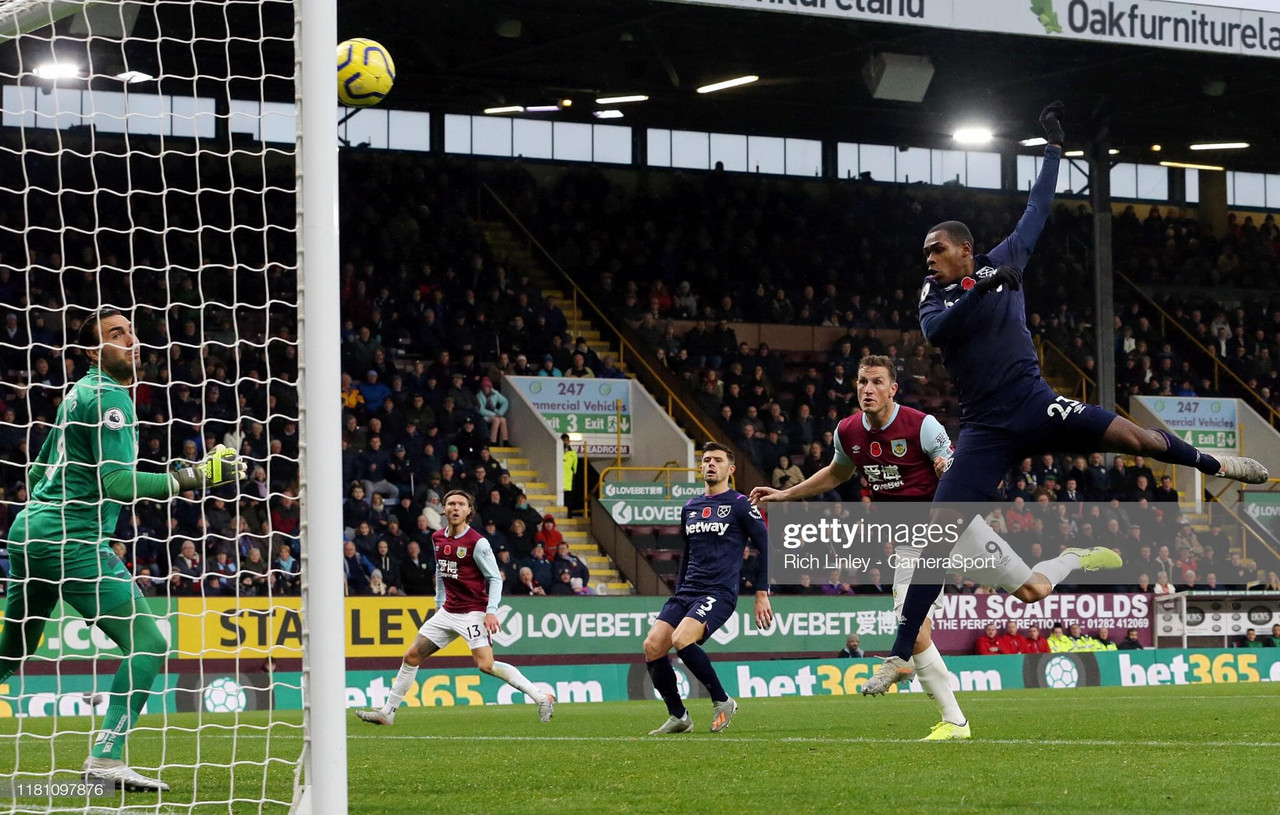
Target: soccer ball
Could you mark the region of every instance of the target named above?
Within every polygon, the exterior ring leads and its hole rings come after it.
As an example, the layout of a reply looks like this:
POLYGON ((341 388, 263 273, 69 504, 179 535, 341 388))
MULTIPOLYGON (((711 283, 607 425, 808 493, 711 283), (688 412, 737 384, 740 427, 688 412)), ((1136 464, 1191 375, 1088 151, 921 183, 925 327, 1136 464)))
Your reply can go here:
POLYGON ((205 711, 212 713, 232 713, 244 711, 247 706, 247 696, 243 688, 233 679, 229 677, 221 677, 214 680, 203 692, 203 703, 205 711))
POLYGON ((346 105, 360 107, 375 105, 383 100, 394 84, 395 76, 395 65, 389 53, 380 43, 369 39, 358 38, 342 42, 337 49, 337 86, 339 100, 346 105))
POLYGON ((1044 669, 1044 675, 1047 686, 1051 688, 1064 689, 1077 687, 1079 679, 1078 670, 1072 658, 1065 656, 1058 656, 1050 659, 1044 669))

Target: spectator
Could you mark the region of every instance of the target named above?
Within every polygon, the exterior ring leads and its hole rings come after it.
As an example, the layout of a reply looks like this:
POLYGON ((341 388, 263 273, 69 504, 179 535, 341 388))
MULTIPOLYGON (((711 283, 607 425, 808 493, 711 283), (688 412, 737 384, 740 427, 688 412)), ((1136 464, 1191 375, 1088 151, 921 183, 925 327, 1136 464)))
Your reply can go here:
POLYGON ((481 419, 489 425, 489 444, 507 446, 509 442, 508 429, 506 415, 509 408, 508 400, 498 391, 494 389, 492 381, 489 377, 483 377, 481 381, 481 391, 475 396, 478 406, 478 411, 481 419))
POLYGON ((748 546, 744 546, 743 553, 743 562, 740 574, 740 595, 751 595, 755 593, 759 577, 759 557, 755 550, 748 546))
POLYGON ((1031 626, 1028 631, 1028 635, 1023 644, 1023 653, 1035 654, 1036 653, 1049 653, 1050 649, 1048 641, 1041 637, 1041 633, 1038 626, 1031 626))
POLYGON ((1257 637, 1256 629, 1252 628, 1248 628, 1243 636, 1239 638, 1236 643, 1236 647, 1245 648, 1254 648, 1263 647, 1267 644, 1257 637))
POLYGON ((528 531, 522 518, 516 517, 513 521, 508 536, 508 542, 515 558, 522 562, 532 555, 535 544, 534 535, 528 531))
POLYGON ((171 582, 173 594, 183 596, 195 596, 199 594, 201 581, 203 574, 203 565, 196 551, 194 542, 185 540, 180 543, 178 558, 173 561, 171 582))
POLYGON ((543 516, 540 527, 534 538, 535 542, 542 544, 545 552, 554 554, 558 551, 558 547, 564 540, 564 535, 557 530, 555 517, 548 513, 543 516))
POLYGON ((851 586, 842 580, 840 570, 833 569, 829 571, 828 581, 821 586, 823 595, 836 596, 845 595, 853 593, 851 586))
POLYGON ((570 546, 568 542, 562 539, 557 546, 557 553, 553 563, 553 568, 558 571, 567 569, 571 573, 572 581, 575 591, 588 587, 590 583, 590 572, 585 562, 570 552, 570 546))
POLYGON ((1280 647, 1280 624, 1275 624, 1272 626, 1271 639, 1270 637, 1269 647, 1280 647))
POLYGON ((567 569, 562 569, 556 572, 556 576, 554 581, 547 592, 548 596, 572 596, 576 593, 572 583, 571 572, 567 569))
POLYGON ((777 460, 778 464, 772 471, 771 483, 777 489, 786 489, 802 482, 805 478, 800 468, 791 462, 790 455, 781 455, 777 460))
POLYGON ((1198 580, 1196 572, 1191 569, 1187 569, 1182 572, 1183 583, 1177 587, 1177 591, 1193 591, 1201 588, 1197 581, 1198 580))
POLYGON ((365 556, 357 552, 355 544, 350 541, 346 541, 343 548, 344 562, 344 573, 348 596, 360 596, 369 594, 369 576, 373 570, 373 566, 365 556))
POLYGON ((860 647, 860 636, 856 633, 850 633, 847 637, 845 645, 837 655, 837 658, 864 658, 865 654, 860 647))
POLYGON ((1018 633, 1019 627, 1016 621, 1009 620, 1006 624, 1005 631, 997 639, 998 652, 1002 654, 1012 654, 1027 653, 1027 639, 1018 633))
POLYGON ((262 555, 262 549, 253 546, 249 551, 248 558, 241 563, 236 575, 240 585, 240 594, 247 597, 266 596, 270 585, 268 571, 268 565, 262 555))
POLYGON ((282 595, 292 596, 300 594, 300 562, 297 558, 293 557, 292 548, 288 543, 280 543, 278 550, 278 555, 271 567, 274 573, 274 593, 282 595))
POLYGON ((978 655, 993 655, 1001 653, 999 642, 997 635, 997 628, 995 624, 988 624, 985 629, 984 634, 976 641, 974 649, 974 653, 978 655))
POLYGON ((371 560, 374 566, 381 574, 381 581, 385 587, 385 594, 393 596, 400 594, 401 581, 399 560, 392 555, 389 543, 385 540, 378 540, 375 555, 371 560))
POLYGON ((1124 639, 1116 645, 1116 650, 1140 650, 1144 648, 1139 641, 1137 629, 1129 629, 1124 639))
POLYGON ((549 586, 554 578, 551 562, 545 558, 545 551, 542 543, 535 541, 529 556, 522 561, 520 565, 531 569, 536 583, 540 586, 549 586))
POLYGON ((892 586, 888 585, 883 582, 881 570, 873 567, 868 571, 866 583, 860 584, 853 593, 869 595, 883 595, 892 593, 892 586))
POLYGON ((1152 498, 1153 502, 1164 503, 1172 503, 1176 504, 1179 500, 1179 496, 1178 491, 1173 488, 1172 476, 1166 474, 1161 476, 1159 486, 1154 488, 1152 498))
POLYGON ((519 570, 517 583, 511 587, 510 596, 546 596, 546 592, 537 582, 534 578, 532 569, 527 566, 522 566, 519 570))
POLYGON ((1055 623, 1048 641, 1049 650, 1053 653, 1069 652, 1074 650, 1074 641, 1064 633, 1061 623, 1055 623))
POLYGON ((1174 586, 1168 582, 1168 572, 1161 571, 1157 573, 1155 586, 1153 592, 1156 596, 1169 595, 1175 592, 1174 586))
POLYGON ((1094 638, 1098 646, 1096 650, 1108 650, 1112 651, 1117 650, 1117 645, 1110 640, 1109 635, 1109 628, 1103 627, 1098 630, 1097 636, 1094 638))
POLYGON ((205 582, 205 592, 207 596, 232 596, 236 595, 235 582, 235 565, 229 561, 228 551, 223 550, 217 550, 214 556, 214 561, 210 566, 205 582))
POLYGON ((400 563, 401 586, 406 595, 415 596, 430 596, 434 591, 435 566, 434 558, 424 558, 422 547, 417 540, 412 540, 407 545, 407 554, 405 560, 400 563))

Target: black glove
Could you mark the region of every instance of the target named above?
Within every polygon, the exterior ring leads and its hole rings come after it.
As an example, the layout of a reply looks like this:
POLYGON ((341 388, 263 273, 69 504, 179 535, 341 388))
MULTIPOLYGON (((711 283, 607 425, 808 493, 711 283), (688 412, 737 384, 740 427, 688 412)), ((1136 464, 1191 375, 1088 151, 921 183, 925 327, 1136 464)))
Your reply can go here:
POLYGON ((1065 136, 1061 123, 1065 105, 1060 101, 1054 101, 1044 108, 1039 117, 1039 121, 1045 133, 1045 137, 1049 143, 1063 145, 1065 136))
POLYGON ((995 290, 999 286, 1004 285, 1011 290, 1020 290, 1021 274, 1017 269, 1007 265, 1000 267, 981 278, 977 278, 977 282, 972 288, 972 292, 979 295, 995 290))

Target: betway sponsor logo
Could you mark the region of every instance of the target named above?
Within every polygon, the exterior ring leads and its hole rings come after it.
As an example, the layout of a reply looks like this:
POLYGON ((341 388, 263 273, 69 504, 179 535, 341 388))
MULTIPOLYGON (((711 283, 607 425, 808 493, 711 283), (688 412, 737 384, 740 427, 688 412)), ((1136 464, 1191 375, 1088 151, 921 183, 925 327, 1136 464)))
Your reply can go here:
POLYGON ((729 529, 730 525, 725 522, 703 521, 699 521, 686 525, 686 534, 691 535, 701 533, 714 533, 718 535, 722 535, 729 529))
MULTIPOLYGON (((862 681, 869 679, 874 670, 870 665, 858 665, 842 672, 836 666, 826 665, 811 666, 803 665, 790 674, 775 675, 767 679, 753 674, 749 665, 739 664, 736 671, 737 698, 772 698, 797 695, 802 696, 853 694, 862 681)), ((983 691, 1004 689, 1000 673, 995 670, 963 671, 950 674, 950 683, 954 689, 964 691, 983 691)), ((908 686, 896 686, 892 691, 918 692, 922 690, 917 679, 908 686)))

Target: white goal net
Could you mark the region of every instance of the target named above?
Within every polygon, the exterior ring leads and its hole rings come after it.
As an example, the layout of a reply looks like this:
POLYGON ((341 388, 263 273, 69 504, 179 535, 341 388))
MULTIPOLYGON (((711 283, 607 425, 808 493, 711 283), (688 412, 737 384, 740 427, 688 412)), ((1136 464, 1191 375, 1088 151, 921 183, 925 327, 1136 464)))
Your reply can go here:
POLYGON ((0 812, 68 811, 258 812, 297 809, 310 760, 306 598, 312 578, 303 509, 307 495, 301 299, 299 32, 304 30, 294 0, 171 0, 89 3, 27 1, 0 4, 0 561, 5 576, 0 667, 0 812), (235 449, 248 463, 248 480, 162 498, 146 492, 157 476, 198 462, 219 444, 235 449), (94 469, 100 542, 37 542, 34 505, 72 528, 75 468, 94 469), (101 425, 80 428, 92 450, 76 450, 76 383, 94 372, 124 386, 137 419, 100 407, 101 425), (98 340, 110 312, 117 309, 136 339, 138 358, 132 383, 84 338, 83 324, 97 316, 98 340), (90 753, 167 784, 167 792, 98 791, 76 785, 90 753), (107 470, 121 466, 107 451, 109 434, 137 432, 132 498, 108 497, 107 470), (111 589, 98 591, 99 617, 85 613, 88 581, 72 590, 87 551, 111 589), (112 621, 105 613, 125 591, 130 613, 112 621))

